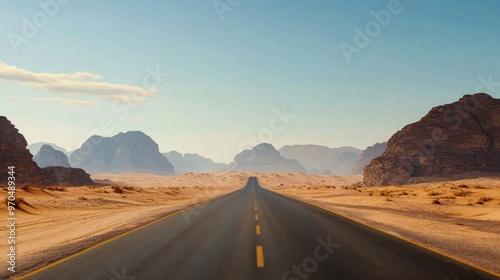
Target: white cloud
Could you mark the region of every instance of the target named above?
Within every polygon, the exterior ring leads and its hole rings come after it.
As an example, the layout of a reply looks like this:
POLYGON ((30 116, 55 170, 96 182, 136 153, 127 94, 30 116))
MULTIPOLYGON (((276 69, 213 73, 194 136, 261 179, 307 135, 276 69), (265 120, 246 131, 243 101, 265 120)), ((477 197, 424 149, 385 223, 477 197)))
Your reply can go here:
POLYGON ((89 107, 96 107, 96 104, 86 101, 74 99, 66 99, 57 97, 45 98, 26 97, 16 96, 11 96, 9 95, 5 97, 9 99, 14 99, 32 101, 54 102, 61 105, 68 106, 89 107))
POLYGON ((123 84, 113 84, 100 81, 104 78, 99 75, 86 72, 76 72, 72 74, 60 73, 36 73, 18 67, 10 65, 0 61, 0 80, 16 82, 21 86, 56 94, 71 95, 88 95, 97 96, 111 102, 121 102, 138 103, 142 101, 146 98, 155 96, 157 93, 157 88, 152 88, 148 90, 140 87, 123 84))

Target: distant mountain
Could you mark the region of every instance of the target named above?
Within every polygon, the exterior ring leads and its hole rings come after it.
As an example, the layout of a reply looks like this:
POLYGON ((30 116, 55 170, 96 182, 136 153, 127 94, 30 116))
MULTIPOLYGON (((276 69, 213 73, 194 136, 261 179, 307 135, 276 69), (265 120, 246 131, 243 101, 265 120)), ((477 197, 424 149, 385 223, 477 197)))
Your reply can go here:
POLYGON ((32 155, 35 156, 37 155, 43 145, 48 145, 50 146, 56 150, 63 152, 65 155, 69 156, 70 154, 70 152, 69 152, 63 148, 53 143, 42 142, 38 142, 32 144, 27 147, 32 155))
POLYGON ((70 163, 72 166, 79 167, 90 173, 114 173, 127 172, 150 173, 164 175, 175 175, 174 168, 167 158, 159 152, 158 144, 145 134, 139 131, 131 131, 124 133, 120 133, 112 137, 92 136, 78 149, 73 152, 70 157, 70 163))
POLYGON ((339 154, 333 157, 328 163, 324 165, 319 168, 322 174, 341 175, 349 175, 351 170, 359 155, 357 151, 356 152, 352 151, 347 151, 339 154))
POLYGON ((306 173, 308 172, 300 163, 295 160, 286 159, 270 144, 264 143, 256 146, 253 149, 244 151, 235 156, 233 162, 229 164, 228 169, 243 172, 251 172, 251 171, 267 173, 278 172, 299 172, 306 173))
POLYGON ((193 154, 187 153, 183 155, 176 151, 170 151, 172 152, 162 154, 171 162, 174 167, 175 171, 180 174, 188 172, 199 173, 214 172, 224 170, 228 164, 220 163, 216 163, 212 160, 208 158, 203 157, 197 154, 193 154))
POLYGON ((353 147, 345 146, 346 147, 333 148, 317 145, 287 145, 278 150, 282 156, 288 159, 294 159, 296 160, 307 169, 313 173, 329 173, 333 172, 333 174, 345 173, 344 169, 350 163, 349 154, 341 156, 343 153, 348 152, 355 153, 356 155, 361 153, 361 150, 353 147))
POLYGON ((36 155, 33 160, 37 163, 38 166, 42 168, 52 166, 60 166, 70 168, 68 156, 61 151, 56 150, 51 146, 46 144, 41 147, 39 151, 36 155))
POLYGON ((382 142, 384 143, 376 143, 375 145, 367 147, 359 156, 354 165, 352 168, 351 173, 353 175, 362 175, 364 167, 368 165, 373 159, 380 156, 384 153, 387 148, 387 142, 382 142))

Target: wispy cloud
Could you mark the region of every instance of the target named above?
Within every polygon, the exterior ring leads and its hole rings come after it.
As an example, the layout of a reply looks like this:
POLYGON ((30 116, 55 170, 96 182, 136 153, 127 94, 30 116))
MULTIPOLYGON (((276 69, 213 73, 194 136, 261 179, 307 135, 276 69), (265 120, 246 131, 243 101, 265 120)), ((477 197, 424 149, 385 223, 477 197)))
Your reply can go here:
POLYGON ((86 101, 74 99, 66 99, 57 97, 43 98, 28 97, 16 96, 11 96, 9 95, 5 98, 12 99, 22 100, 33 101, 54 102, 61 105, 67 106, 88 107, 96 107, 96 104, 86 101))
POLYGON ((140 87, 123 84, 115 84, 103 82, 103 77, 96 74, 85 72, 76 72, 71 74, 63 73, 35 73, 0 61, 0 80, 13 82, 17 82, 21 86, 56 94, 79 95, 86 95, 97 96, 111 102, 117 102, 138 103, 142 101, 146 98, 155 96, 158 93, 156 88, 145 89, 140 87))

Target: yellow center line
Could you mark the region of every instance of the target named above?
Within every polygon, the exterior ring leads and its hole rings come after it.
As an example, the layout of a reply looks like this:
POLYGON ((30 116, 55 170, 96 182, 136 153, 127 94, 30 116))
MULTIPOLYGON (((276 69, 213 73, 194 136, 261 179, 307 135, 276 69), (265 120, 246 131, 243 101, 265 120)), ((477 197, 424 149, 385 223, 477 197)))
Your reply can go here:
POLYGON ((254 210, 257 211, 257 207, 254 207, 254 210))
POLYGON ((258 246, 256 247, 257 257, 257 267, 260 268, 264 267, 264 259, 263 248, 262 246, 258 246))
POLYGON ((259 219, 259 217, 256 213, 255 218, 255 220, 258 221, 259 219))
POLYGON ((260 235, 261 233, 261 229, 259 225, 256 225, 256 235, 260 235))

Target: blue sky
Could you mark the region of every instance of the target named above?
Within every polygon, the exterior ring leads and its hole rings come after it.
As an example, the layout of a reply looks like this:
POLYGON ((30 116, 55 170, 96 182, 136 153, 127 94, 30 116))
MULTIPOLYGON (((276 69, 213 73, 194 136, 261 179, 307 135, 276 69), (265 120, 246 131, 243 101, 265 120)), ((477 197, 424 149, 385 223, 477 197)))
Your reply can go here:
POLYGON ((55 143, 72 150, 93 134, 110 136, 122 131, 142 130, 156 140, 162 152, 173 150, 200 154, 222 162, 229 162, 240 149, 250 147, 254 141, 268 140, 278 148, 288 144, 318 144, 332 147, 348 145, 362 148, 386 140, 405 125, 419 120, 432 107, 457 100, 463 95, 478 90, 499 97, 500 86, 481 86, 480 78, 500 82, 500 2, 463 0, 423 1, 397 0, 319 1, 290 0, 286 1, 244 0, 233 7, 225 0, 217 2, 218 7, 229 8, 221 17, 211 1, 97 1, 57 0, 28 1, 0 0, 0 115, 7 115, 31 143, 42 141, 55 143), (356 28, 363 29, 375 20, 372 11, 378 13, 389 10, 390 22, 373 33, 370 42, 347 60, 340 46, 343 42, 355 47, 356 28), (287 112, 296 116, 277 128, 269 124, 285 106, 287 112), (37 28, 36 32, 23 34, 27 20, 37 28), (398 6, 398 13, 390 13, 390 5, 398 6), (150 73, 157 71, 160 78, 155 80, 150 73), (39 3, 52 3, 45 10, 39 3))

